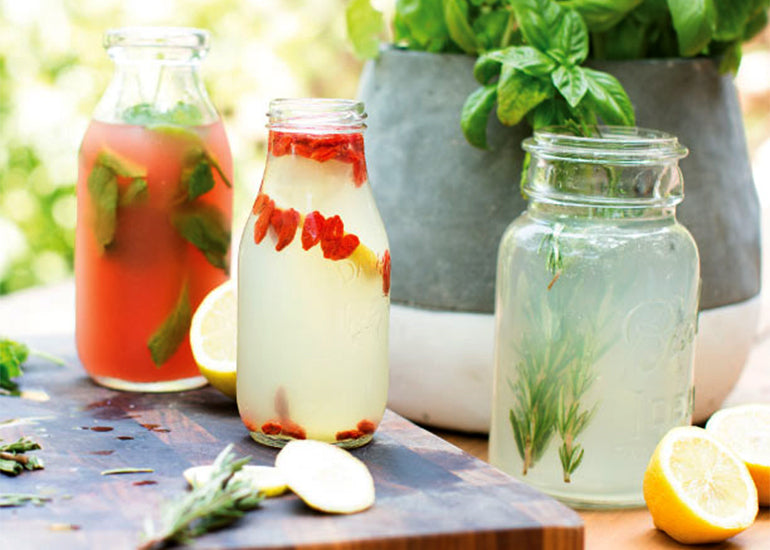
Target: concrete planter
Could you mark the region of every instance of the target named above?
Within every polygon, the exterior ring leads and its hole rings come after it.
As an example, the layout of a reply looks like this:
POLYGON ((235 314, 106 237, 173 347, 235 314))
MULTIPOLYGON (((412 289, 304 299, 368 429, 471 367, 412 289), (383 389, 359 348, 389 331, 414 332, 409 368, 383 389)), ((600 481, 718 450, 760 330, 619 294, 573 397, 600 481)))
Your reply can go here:
MULTIPOLYGON (((378 204, 388 230, 393 260, 391 344, 391 407, 410 418, 437 426, 482 432, 488 429, 492 374, 494 293, 497 247, 503 230, 527 206, 518 191, 523 153, 519 144, 532 130, 524 124, 509 129, 494 121, 489 130, 490 152, 468 146, 459 128, 460 107, 476 85, 472 76, 473 56, 386 50, 365 68, 359 93, 369 112, 367 143, 369 172, 378 204)), ((737 379, 748 354, 758 317, 760 281, 759 206, 751 175, 740 110, 731 77, 719 75, 715 61, 707 59, 688 60, 652 60, 592 63, 593 67, 610 72, 622 82, 635 106, 638 126, 661 129, 676 135, 692 152, 680 165, 684 174, 686 198, 678 210, 680 220, 690 229, 700 247, 703 282, 700 323, 696 356, 695 420, 702 420, 718 407, 737 379)))

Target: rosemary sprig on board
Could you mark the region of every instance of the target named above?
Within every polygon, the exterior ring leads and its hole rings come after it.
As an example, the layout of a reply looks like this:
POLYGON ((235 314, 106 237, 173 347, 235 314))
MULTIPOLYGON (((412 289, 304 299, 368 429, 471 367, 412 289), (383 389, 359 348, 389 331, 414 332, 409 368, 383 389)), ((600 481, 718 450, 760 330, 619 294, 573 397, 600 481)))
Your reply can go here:
POLYGON ((36 506, 41 506, 45 503, 51 501, 52 499, 48 497, 43 497, 38 495, 28 494, 6 493, 2 493, 0 496, 0 508, 5 507, 19 507, 29 503, 33 504, 36 506))
POLYGON ((26 470, 44 469, 43 461, 34 455, 25 455, 27 451, 37 450, 41 448, 39 444, 26 437, 23 437, 13 443, 0 445, 0 472, 10 476, 15 476, 26 470))
POLYGON ((139 546, 139 550, 147 550, 159 548, 175 543, 184 544, 189 542, 194 538, 209 531, 228 525, 243 516, 245 512, 258 507, 263 498, 263 494, 254 492, 249 481, 234 479, 233 475, 249 462, 251 457, 236 459, 230 444, 220 453, 214 462, 212 474, 209 480, 197 486, 177 500, 167 502, 161 512, 160 524, 157 528, 150 517, 145 520, 144 542, 139 546))

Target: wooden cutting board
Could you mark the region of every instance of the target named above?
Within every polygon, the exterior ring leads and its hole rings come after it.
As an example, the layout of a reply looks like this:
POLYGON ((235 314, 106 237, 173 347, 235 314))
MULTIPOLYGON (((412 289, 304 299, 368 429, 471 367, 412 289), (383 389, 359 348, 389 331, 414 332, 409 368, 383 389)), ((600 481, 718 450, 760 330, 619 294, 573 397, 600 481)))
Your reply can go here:
MULTIPOLYGON (((28 435, 44 446, 37 454, 45 461, 45 470, 26 472, 15 478, 0 475, 0 493, 32 493, 52 497, 52 501, 40 507, 0 508, 0 545, 9 548, 136 548, 145 516, 157 517, 161 502, 181 494, 187 488, 181 472, 189 466, 209 463, 230 442, 239 455, 251 455, 253 464, 272 465, 277 451, 253 443, 240 421, 235 404, 210 388, 175 394, 144 394, 116 392, 92 384, 78 363, 71 338, 44 338, 32 344, 67 359, 68 367, 59 367, 32 359, 22 380, 22 389, 43 392, 50 398, 46 401, 0 396, 0 437, 7 442, 28 435), (123 467, 154 468, 154 473, 105 476, 100 471, 123 467)), ((583 548, 583 523, 576 513, 393 413, 388 412, 372 443, 353 452, 368 465, 375 479, 377 498, 374 507, 363 513, 347 516, 330 516, 309 510, 294 494, 268 500, 233 526, 196 539, 193 548, 406 549, 537 549, 562 550, 583 548)))

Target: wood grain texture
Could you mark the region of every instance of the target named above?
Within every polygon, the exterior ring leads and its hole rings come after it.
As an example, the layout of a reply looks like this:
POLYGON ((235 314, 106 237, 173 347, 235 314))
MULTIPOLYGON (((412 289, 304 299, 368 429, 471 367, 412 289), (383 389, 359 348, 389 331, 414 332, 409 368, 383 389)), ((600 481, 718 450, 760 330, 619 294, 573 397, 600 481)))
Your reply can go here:
MULTIPOLYGON (((51 397, 47 402, 0 396, 0 438, 9 441, 26 434, 44 446, 38 454, 45 462, 45 470, 24 473, 16 478, 0 477, 0 493, 36 493, 54 499, 44 506, 0 509, 0 545, 11 548, 134 548, 138 543, 143 520, 149 514, 157 517, 160 503, 186 490, 181 472, 189 466, 210 463, 226 444, 233 443, 239 455, 251 454, 253 464, 273 465, 276 451, 253 443, 239 419, 234 403, 210 388, 177 394, 138 394, 117 392, 96 386, 87 377, 75 357, 72 337, 39 339, 31 344, 67 359, 69 366, 59 367, 32 360, 22 380, 24 390, 40 390, 51 397), (154 473, 100 476, 102 470, 128 467, 153 468, 154 473), (22 423, 2 423, 16 417, 22 423)), ((371 510, 350 516, 329 516, 309 510, 294 494, 269 500, 230 528, 203 536, 194 543, 195 548, 279 548, 372 550, 531 549, 567 550, 583 548, 583 525, 576 513, 389 411, 371 444, 353 452, 368 465, 376 481, 377 501, 371 510)))

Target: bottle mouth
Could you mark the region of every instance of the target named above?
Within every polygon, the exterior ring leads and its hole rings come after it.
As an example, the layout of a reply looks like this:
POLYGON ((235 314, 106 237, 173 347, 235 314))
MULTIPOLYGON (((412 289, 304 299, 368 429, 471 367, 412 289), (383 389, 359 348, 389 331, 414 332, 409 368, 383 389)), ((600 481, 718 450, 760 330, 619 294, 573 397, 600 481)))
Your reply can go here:
POLYGON ((115 59, 121 59, 130 60, 135 59, 165 61, 182 61, 191 59, 202 58, 209 49, 210 41, 210 34, 207 30, 189 27, 125 27, 106 30, 103 40, 103 45, 109 55, 115 59))
POLYGON ((547 160, 581 162, 594 164, 602 162, 614 165, 644 165, 667 164, 685 157, 688 153, 688 149, 681 145, 676 137, 663 131, 644 128, 619 126, 591 126, 585 129, 588 135, 579 135, 574 128, 551 126, 535 131, 534 136, 523 141, 522 146, 527 152, 547 160))
POLYGON ((561 127, 548 127, 535 131, 534 136, 524 140, 522 146, 531 156, 522 190, 533 199, 543 202, 624 209, 671 207, 681 202, 683 195, 683 182, 678 165, 679 160, 687 155, 688 151, 675 136, 661 131, 642 128, 614 126, 595 126, 584 129, 561 127))
POLYGON ((268 114, 268 128, 272 130, 317 133, 357 133, 362 131, 366 126, 364 122, 366 118, 365 108, 363 102, 349 99, 327 98, 281 98, 270 101, 268 114))

